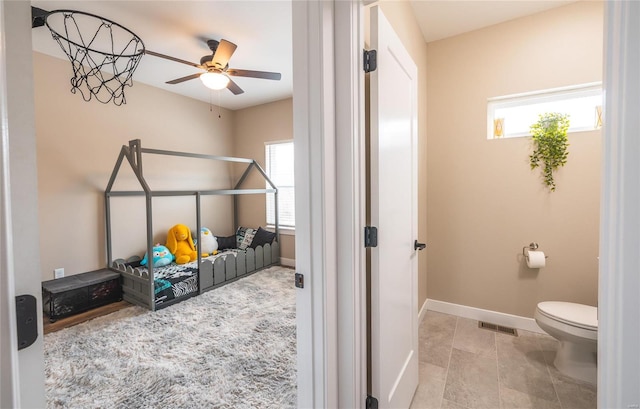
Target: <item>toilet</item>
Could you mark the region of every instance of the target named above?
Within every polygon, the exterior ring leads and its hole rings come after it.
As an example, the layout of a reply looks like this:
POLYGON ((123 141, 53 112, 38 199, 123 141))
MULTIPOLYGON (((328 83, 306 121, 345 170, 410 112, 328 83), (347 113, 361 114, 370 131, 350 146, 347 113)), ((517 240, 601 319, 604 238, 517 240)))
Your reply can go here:
POLYGON ((567 302, 547 301, 538 304, 534 315, 536 321, 540 328, 560 342, 554 363, 555 367, 562 373, 572 378, 595 384, 597 383, 597 307, 590 306, 567 302))

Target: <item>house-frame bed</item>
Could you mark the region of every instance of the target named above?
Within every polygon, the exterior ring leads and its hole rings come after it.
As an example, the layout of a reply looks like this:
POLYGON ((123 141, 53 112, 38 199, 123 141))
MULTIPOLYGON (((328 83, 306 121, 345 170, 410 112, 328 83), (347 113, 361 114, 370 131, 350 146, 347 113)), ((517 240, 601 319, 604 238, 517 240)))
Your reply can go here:
POLYGON ((106 243, 108 267, 122 275, 123 298, 127 301, 154 310, 159 309, 220 286, 271 265, 278 264, 280 260, 277 200, 278 191, 259 164, 255 160, 243 158, 228 157, 142 148, 141 141, 137 139, 122 147, 105 191, 106 243), (194 196, 196 215, 196 233, 201 231, 201 197, 213 195, 232 195, 234 200, 233 211, 234 227, 238 229, 238 199, 240 195, 273 193, 275 198, 275 241, 252 248, 223 252, 214 257, 202 258, 200 250, 196 261, 186 265, 186 269, 195 273, 191 278, 193 282, 192 289, 184 294, 163 302, 157 301, 158 279, 162 276, 161 267, 154 267, 150 261, 144 269, 122 259, 113 260, 112 247, 112 239, 111 200, 118 197, 145 196, 146 202, 146 218, 147 254, 152 255, 153 244, 152 197, 194 196), (151 190, 144 177, 142 163, 143 154, 163 155, 228 162, 246 163, 247 167, 233 189, 197 190, 151 190), (131 167, 142 190, 138 191, 114 191, 113 186, 116 181, 119 171, 125 159, 131 167), (253 169, 257 170, 271 188, 263 189, 241 189, 242 184, 253 169))

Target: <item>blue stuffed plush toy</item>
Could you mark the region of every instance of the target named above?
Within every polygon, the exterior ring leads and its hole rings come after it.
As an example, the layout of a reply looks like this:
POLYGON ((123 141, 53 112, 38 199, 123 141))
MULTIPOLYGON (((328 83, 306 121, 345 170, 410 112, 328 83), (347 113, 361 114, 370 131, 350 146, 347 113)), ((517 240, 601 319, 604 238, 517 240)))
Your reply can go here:
MULTIPOLYGON (((168 248, 160 244, 156 244, 153 248, 153 267, 158 267, 165 266, 169 264, 173 261, 174 257, 171 253, 168 248)), ((148 264, 148 258, 146 253, 140 264, 144 266, 148 264)))

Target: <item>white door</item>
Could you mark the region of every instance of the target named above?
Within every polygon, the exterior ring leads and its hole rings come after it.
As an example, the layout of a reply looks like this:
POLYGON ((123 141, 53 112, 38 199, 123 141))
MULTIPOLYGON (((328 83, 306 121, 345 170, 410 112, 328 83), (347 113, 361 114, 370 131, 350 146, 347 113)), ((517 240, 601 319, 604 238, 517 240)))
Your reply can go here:
POLYGON ((31 8, 29 2, 13 1, 3 1, 0 6, 0 86, 1 159, 0 184, 0 210, 2 214, 0 218, 0 296, 0 408, 40 408, 45 407, 42 320, 41 314, 37 315, 38 337, 33 344, 18 351, 17 333, 15 327, 15 295, 32 295, 39 301, 37 310, 41 312, 41 273, 39 260, 36 157, 31 44, 31 8))
MULTIPOLYGON (((4 125, 0 129, 0 408, 15 407, 19 397, 18 374, 17 339, 15 312, 15 304, 11 302, 15 297, 14 279, 12 261, 10 221, 7 216, 10 208, 10 198, 7 193, 9 185, 8 164, 8 154, 9 150, 8 137, 8 131, 4 125)), ((7 115, 6 110, 6 55, 4 43, 0 41, 0 122, 4 123, 7 115)), ((4 23, 4 2, 0 2, 0 38, 4 38, 5 34, 4 23)))
POLYGON ((372 394, 378 400, 380 408, 408 408, 418 384, 417 255, 414 245, 417 235, 417 72, 416 66, 389 23, 378 7, 372 7, 371 12, 371 48, 377 50, 377 69, 370 75, 371 110, 371 225, 378 227, 378 246, 371 251, 371 304, 372 394))

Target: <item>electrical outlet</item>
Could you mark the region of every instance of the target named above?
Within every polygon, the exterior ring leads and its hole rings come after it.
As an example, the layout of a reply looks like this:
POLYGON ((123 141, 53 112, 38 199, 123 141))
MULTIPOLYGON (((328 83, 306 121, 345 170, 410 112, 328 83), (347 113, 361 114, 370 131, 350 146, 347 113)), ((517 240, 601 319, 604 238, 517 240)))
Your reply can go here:
POLYGON ((64 268, 58 268, 54 269, 54 278, 56 279, 63 278, 65 274, 64 273, 64 268))

